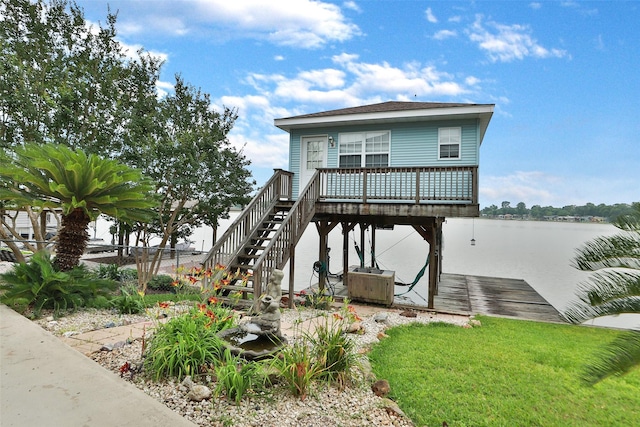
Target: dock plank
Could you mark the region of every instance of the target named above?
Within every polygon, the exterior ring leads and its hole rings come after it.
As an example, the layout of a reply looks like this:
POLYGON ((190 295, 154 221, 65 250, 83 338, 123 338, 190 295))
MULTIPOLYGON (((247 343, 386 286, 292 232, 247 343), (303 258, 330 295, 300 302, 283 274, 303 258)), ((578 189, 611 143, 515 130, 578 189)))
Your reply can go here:
MULTIPOLYGON (((434 298, 434 310, 440 312, 457 313, 469 315, 482 314, 497 316, 557 323, 563 321, 558 311, 530 286, 525 280, 517 279, 442 273, 438 288, 438 293, 434 298)), ((401 306, 413 305, 420 309, 426 309, 426 301, 422 300, 416 303, 410 293, 400 297, 395 296, 394 305, 401 306)), ((348 296, 347 288, 340 281, 333 284, 334 296, 340 298, 348 296)), ((396 292, 405 292, 402 288, 396 287, 396 292)), ((306 291, 312 291, 318 287, 316 285, 306 291)))

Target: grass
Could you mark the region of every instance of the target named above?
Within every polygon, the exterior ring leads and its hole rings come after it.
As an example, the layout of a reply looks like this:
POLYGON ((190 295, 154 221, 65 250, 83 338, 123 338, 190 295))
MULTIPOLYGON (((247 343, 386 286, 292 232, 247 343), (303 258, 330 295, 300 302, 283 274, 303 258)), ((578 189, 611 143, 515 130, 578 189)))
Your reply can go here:
POLYGON ((199 294, 181 294, 165 293, 163 294, 148 294, 144 296, 144 302, 146 307, 154 307, 157 303, 170 301, 175 302, 190 301, 201 302, 203 297, 199 294))
POLYGON ((389 380, 392 391, 390 395, 417 426, 442 426, 444 421, 453 426, 625 426, 636 425, 640 417, 640 369, 626 376, 607 379, 593 387, 585 386, 579 378, 583 368, 601 345, 613 339, 619 332, 605 329, 531 322, 487 317, 480 317, 483 327, 468 329, 441 323, 426 325, 412 324, 387 330, 388 337, 373 348, 370 357, 376 377, 389 380))

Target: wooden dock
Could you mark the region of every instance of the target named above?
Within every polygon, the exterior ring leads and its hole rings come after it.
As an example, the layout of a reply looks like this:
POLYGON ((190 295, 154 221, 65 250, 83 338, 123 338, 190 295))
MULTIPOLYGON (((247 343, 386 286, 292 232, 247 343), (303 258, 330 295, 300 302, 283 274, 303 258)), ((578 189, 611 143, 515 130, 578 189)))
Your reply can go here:
POLYGON ((558 311, 539 294, 525 280, 503 278, 450 274, 442 274, 438 289, 438 293, 435 297, 435 309, 439 310, 475 314, 483 314, 531 320, 550 322, 563 322, 558 311))
MULTIPOLYGON (((451 274, 442 274, 438 287, 438 293, 435 297, 434 310, 440 312, 455 313, 471 315, 480 314, 548 322, 563 322, 559 312, 539 294, 525 280, 504 278, 451 274)), ((347 297, 347 290, 341 281, 333 284, 335 297, 347 297)), ((393 305, 405 307, 408 305, 405 299, 396 298, 393 305)), ((417 308, 426 309, 426 304, 423 300, 418 303, 414 304, 417 308)), ((400 290, 396 286, 396 291, 400 290)))

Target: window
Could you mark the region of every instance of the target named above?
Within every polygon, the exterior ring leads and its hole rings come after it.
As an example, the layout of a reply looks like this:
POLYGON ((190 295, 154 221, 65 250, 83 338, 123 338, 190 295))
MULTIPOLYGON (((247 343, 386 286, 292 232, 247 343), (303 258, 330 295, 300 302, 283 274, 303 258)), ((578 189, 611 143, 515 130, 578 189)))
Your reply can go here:
POLYGON ((457 127, 455 128, 440 128, 438 140, 439 142, 439 159, 460 159, 461 128, 457 127))
POLYGON ((373 167, 385 167, 389 166, 390 131, 383 131, 381 132, 353 133, 348 133, 340 134, 339 139, 339 167, 344 168, 373 167))
POLYGON ((307 170, 312 170, 323 167, 324 147, 322 141, 311 140, 307 142, 306 153, 306 166, 307 170))

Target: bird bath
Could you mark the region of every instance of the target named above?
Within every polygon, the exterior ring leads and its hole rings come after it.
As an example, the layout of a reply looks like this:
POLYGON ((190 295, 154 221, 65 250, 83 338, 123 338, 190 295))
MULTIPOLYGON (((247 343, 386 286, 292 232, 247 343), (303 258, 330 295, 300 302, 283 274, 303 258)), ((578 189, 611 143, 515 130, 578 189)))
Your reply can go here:
POLYGON ((221 331, 217 334, 222 340, 224 345, 234 354, 250 360, 265 358, 272 355, 287 343, 280 330, 280 313, 279 308, 282 295, 281 289, 282 271, 274 269, 267 285, 266 292, 256 303, 257 315, 248 322, 236 327, 221 331))
POLYGON ((225 347, 230 349, 231 353, 249 360, 257 360, 269 357, 275 353, 287 343, 286 338, 274 334, 248 330, 242 327, 236 327, 219 332, 218 335, 222 340, 225 347))

